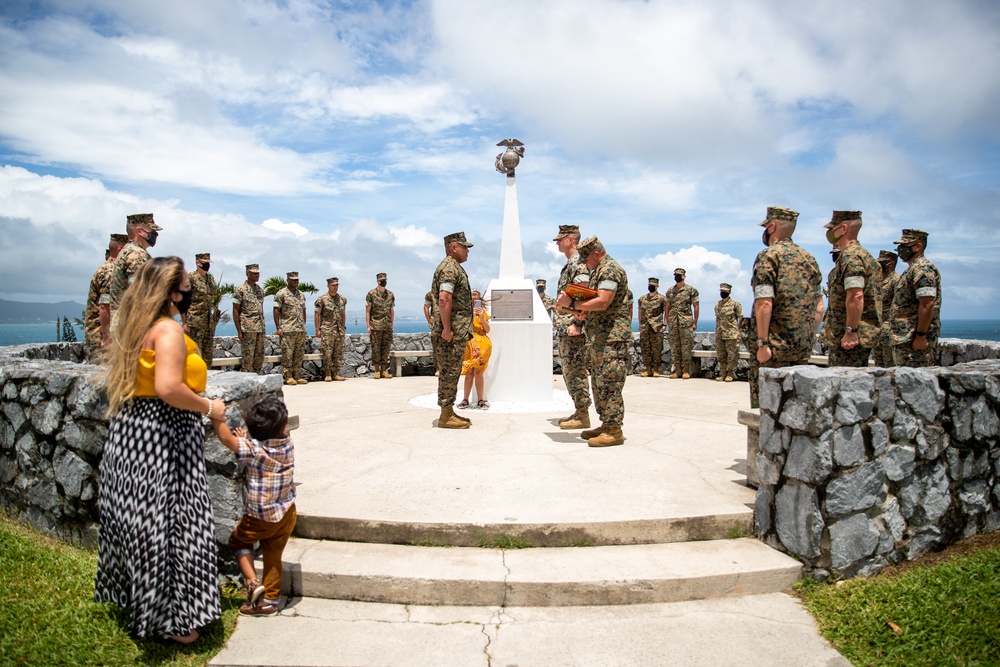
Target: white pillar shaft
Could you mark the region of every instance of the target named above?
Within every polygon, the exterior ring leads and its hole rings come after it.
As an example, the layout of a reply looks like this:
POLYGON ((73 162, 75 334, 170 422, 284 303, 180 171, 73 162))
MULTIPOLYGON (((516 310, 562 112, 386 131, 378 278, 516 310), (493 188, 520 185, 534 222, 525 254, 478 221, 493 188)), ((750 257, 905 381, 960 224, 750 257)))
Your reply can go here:
POLYGON ((516 186, 515 177, 509 174, 506 178, 505 199, 501 251, 500 258, 499 275, 500 279, 524 279, 524 265, 521 240, 516 186))

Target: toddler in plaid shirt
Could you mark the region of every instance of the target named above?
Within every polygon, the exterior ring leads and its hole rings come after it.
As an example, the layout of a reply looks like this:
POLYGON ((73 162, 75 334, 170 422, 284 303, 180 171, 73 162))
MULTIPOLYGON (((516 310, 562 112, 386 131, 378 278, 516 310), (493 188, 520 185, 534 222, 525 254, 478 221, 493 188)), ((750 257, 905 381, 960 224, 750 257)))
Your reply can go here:
POLYGON ((230 537, 229 544, 237 560, 246 585, 247 603, 240 607, 239 614, 247 616, 270 616, 276 614, 281 590, 282 554, 296 522, 295 493, 293 484, 294 448, 288 433, 288 411, 282 400, 270 394, 256 402, 244 416, 250 436, 240 428, 230 431, 225 421, 212 421, 221 443, 235 453, 239 463, 245 465, 246 498, 243 516, 230 537), (259 541, 263 559, 263 586, 255 575, 253 545, 259 541))

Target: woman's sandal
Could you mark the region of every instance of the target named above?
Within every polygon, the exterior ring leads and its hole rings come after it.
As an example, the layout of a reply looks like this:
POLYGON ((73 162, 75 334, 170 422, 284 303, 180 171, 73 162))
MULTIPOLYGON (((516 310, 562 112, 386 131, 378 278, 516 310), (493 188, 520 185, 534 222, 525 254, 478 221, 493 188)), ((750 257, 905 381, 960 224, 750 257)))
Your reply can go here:
POLYGON ((470 406, 468 400, 463 399, 460 403, 455 406, 458 409, 462 409, 469 408, 470 406))
POLYGON ((187 635, 179 636, 180 635, 171 636, 168 638, 180 644, 184 645, 188 645, 192 643, 198 639, 200 635, 197 630, 191 630, 187 635))
POLYGON ((484 399, 478 401, 478 406, 479 408, 484 410, 489 409, 490 405, 490 403, 484 399))

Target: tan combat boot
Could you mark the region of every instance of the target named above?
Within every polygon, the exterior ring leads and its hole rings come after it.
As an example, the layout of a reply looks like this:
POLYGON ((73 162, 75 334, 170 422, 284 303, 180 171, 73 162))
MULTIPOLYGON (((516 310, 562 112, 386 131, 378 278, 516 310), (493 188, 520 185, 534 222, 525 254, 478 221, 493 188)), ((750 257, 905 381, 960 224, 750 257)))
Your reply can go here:
POLYGON ((308 384, 308 380, 303 378, 300 375, 297 380, 297 384, 303 385, 304 384, 308 384))
POLYGON ((346 379, 338 374, 333 376, 333 381, 345 381, 346 379))
POLYGON ((588 443, 590 447, 604 447, 622 445, 625 439, 621 427, 613 427, 606 430, 595 437, 588 439, 588 443))
POLYGON ((606 432, 609 428, 602 424, 596 428, 587 430, 581 432, 580 437, 586 440, 589 440, 598 436, 606 432))
POLYGON ((641 377, 650 377, 651 375, 651 371, 648 369, 641 374, 641 377))
POLYGON ((653 370, 652 375, 652 377, 657 378, 661 377, 661 375, 658 370, 653 370))
POLYGON ((590 418, 588 410, 577 410, 570 418, 564 421, 560 422, 559 427, 564 430, 571 430, 591 427, 590 426, 590 418))
POLYGON ((394 377, 388 370, 383 370, 382 373, 382 378, 385 379, 390 379, 394 377))
POLYGON ((471 427, 471 422, 462 420, 455 414, 452 406, 442 406, 438 422, 438 428, 455 429, 465 429, 471 427))
POLYGON ((725 381, 725 377, 724 374, 720 374, 715 380, 717 382, 721 382, 725 381))
POLYGON ((332 380, 331 374, 327 373, 324 378, 324 382, 331 382, 332 380))
POLYGON ((373 379, 379 379, 381 376, 381 371, 379 367, 375 367, 373 371, 373 379))
POLYGON ((731 373, 727 373, 725 377, 725 382, 732 382, 733 380, 732 374, 731 373))
POLYGON ((679 374, 676 370, 667 377, 670 379, 677 379, 681 376, 679 374))
POLYGON ((686 372, 684 372, 681 377, 683 378, 681 379, 690 379, 690 374, 686 372))
POLYGON ((288 385, 295 385, 297 384, 296 380, 292 378, 291 374, 286 374, 285 377, 285 384, 288 385))

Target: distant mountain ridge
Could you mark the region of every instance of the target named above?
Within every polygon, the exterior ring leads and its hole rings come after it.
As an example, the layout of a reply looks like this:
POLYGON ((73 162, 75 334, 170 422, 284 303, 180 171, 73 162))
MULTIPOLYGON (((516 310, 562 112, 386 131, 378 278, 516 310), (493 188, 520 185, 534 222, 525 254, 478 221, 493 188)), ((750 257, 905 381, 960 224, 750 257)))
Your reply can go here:
POLYGON ((66 317, 73 318, 82 317, 85 305, 72 301, 66 301, 54 303, 23 302, 11 301, 0 299, 0 322, 7 323, 25 323, 54 322, 57 317, 66 317))

